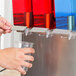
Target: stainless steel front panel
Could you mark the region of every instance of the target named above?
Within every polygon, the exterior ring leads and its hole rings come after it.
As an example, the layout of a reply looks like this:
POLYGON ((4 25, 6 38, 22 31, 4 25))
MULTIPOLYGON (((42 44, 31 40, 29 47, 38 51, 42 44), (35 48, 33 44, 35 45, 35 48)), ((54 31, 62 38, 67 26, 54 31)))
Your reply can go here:
POLYGON ((34 42, 34 47, 36 51, 35 55, 34 53, 35 61, 33 63, 33 67, 28 71, 26 76, 76 76, 76 38, 73 38, 72 36, 71 40, 68 40, 68 35, 64 35, 56 34, 58 35, 54 34, 53 36, 50 35, 47 39, 46 36, 44 34, 40 35, 39 33, 33 33, 31 34, 27 36, 26 37, 23 33, 23 41, 29 41, 34 42))

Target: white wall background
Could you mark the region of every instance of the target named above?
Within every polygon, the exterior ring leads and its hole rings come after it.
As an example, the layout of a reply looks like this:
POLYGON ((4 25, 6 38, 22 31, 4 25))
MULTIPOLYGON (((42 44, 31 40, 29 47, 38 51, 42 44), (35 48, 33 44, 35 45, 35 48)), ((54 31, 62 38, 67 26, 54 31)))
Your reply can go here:
MULTIPOLYGON (((2 16, 9 21, 12 25, 13 27, 13 17, 12 4, 12 0, 0 0, 0 15, 2 16)), ((17 31, 12 31, 12 33, 4 35, 1 37, 1 47, 0 45, 1 49, 11 47, 13 46, 15 41, 17 41, 21 40, 21 33, 15 32, 17 31), (8 43, 8 44, 7 45, 7 43, 8 43)))

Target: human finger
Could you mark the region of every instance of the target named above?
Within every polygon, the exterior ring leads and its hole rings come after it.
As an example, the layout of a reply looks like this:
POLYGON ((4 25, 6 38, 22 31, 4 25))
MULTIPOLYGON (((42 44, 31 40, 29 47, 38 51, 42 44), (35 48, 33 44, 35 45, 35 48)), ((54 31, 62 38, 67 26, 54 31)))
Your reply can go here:
POLYGON ((35 50, 32 48, 21 48, 23 53, 27 54, 31 53, 35 53, 35 50))
POLYGON ((24 55, 24 56, 23 60, 30 61, 34 61, 34 57, 29 55, 24 55))
POLYGON ((26 62, 27 61, 22 61, 21 66, 27 67, 30 68, 32 67, 32 63, 26 62))
POLYGON ((22 67, 18 67, 17 70, 24 75, 26 74, 26 72, 22 67))

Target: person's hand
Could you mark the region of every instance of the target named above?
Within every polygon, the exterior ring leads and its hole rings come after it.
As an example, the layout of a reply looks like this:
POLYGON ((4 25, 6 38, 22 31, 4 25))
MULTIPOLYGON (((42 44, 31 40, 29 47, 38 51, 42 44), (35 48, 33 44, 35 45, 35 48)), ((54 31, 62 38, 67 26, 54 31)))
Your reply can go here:
POLYGON ((10 33, 11 31, 12 26, 7 20, 2 17, 0 17, 0 36, 3 34, 10 33))
POLYGON ((6 48, 8 49, 0 50, 0 66, 2 66, 4 68, 9 69, 16 70, 22 73, 22 74, 26 74, 26 70, 25 72, 23 68, 22 70, 22 66, 30 68, 32 67, 32 63, 26 62, 27 61, 34 61, 34 57, 29 55, 27 55, 25 54, 35 53, 34 49, 30 48, 6 48))

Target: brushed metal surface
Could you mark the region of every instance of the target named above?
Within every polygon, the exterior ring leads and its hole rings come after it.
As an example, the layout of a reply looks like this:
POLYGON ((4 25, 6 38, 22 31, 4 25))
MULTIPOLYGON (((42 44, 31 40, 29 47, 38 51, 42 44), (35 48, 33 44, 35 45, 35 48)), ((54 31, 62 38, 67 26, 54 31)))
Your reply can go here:
POLYGON ((33 63, 33 67, 28 71, 26 76, 76 76, 76 38, 70 38, 72 39, 68 40, 68 35, 62 35, 58 34, 60 35, 56 34, 58 35, 54 34, 53 36, 50 35, 47 39, 46 36, 44 34, 40 35, 39 33, 33 33, 27 36, 23 35, 23 41, 27 41, 30 42, 28 41, 34 42, 34 47, 36 51, 35 55, 34 53, 35 61, 33 63))

